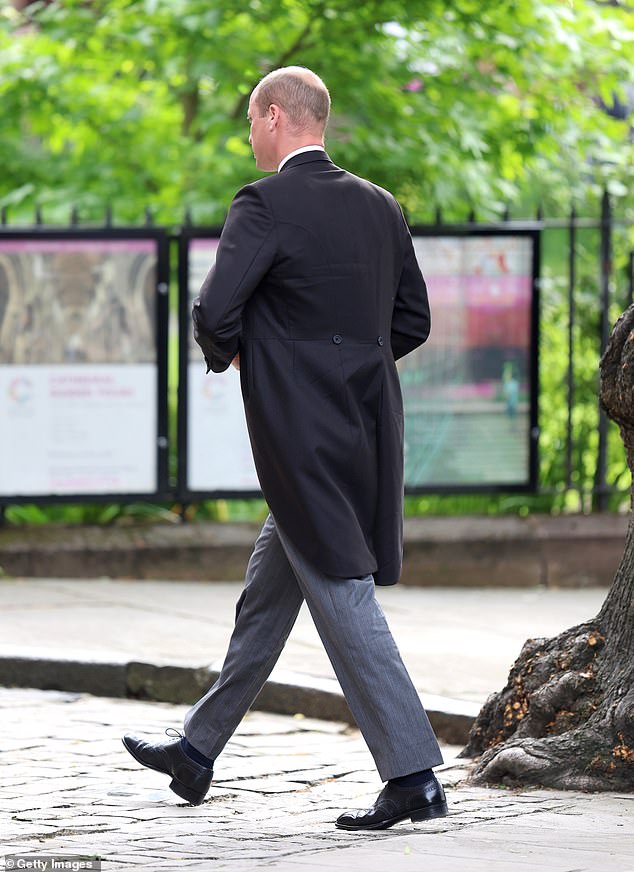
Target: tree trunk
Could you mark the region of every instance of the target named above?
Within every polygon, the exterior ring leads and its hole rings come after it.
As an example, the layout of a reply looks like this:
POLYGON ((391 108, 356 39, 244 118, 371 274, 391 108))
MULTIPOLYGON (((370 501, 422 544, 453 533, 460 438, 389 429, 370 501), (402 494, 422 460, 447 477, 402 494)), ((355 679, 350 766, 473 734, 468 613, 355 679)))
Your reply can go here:
MULTIPOLYGON (((564 789, 634 791, 634 523, 631 516, 622 559, 599 615, 550 639, 528 639, 511 670, 506 687, 488 699, 475 722, 462 756, 481 756, 471 777, 475 783, 499 783, 515 786, 532 784, 564 789)), ((619 425, 631 472, 634 464, 634 306, 630 307, 617 322, 601 362, 600 400, 605 412, 619 425)))

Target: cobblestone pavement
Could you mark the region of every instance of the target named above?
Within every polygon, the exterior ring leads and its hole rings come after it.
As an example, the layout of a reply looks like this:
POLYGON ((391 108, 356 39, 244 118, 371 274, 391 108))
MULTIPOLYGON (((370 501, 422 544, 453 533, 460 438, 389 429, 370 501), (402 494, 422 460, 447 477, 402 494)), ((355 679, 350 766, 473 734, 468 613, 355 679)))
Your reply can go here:
POLYGON ((415 826, 407 822, 382 833, 348 833, 334 829, 333 821, 343 809, 367 807, 381 786, 360 734, 342 724, 251 712, 217 763, 217 778, 204 804, 196 808, 185 804, 168 789, 166 776, 139 767, 121 746, 120 735, 128 730, 160 738, 167 726, 180 727, 184 707, 47 691, 0 689, 0 743, 3 759, 0 811, 0 853, 99 856, 105 870, 251 870, 262 868, 289 870, 421 870, 428 872, 585 872, 634 872, 634 795, 587 795, 546 791, 513 792, 460 786, 467 768, 451 757, 458 749, 446 748, 447 763, 440 775, 448 790, 450 817, 415 826))

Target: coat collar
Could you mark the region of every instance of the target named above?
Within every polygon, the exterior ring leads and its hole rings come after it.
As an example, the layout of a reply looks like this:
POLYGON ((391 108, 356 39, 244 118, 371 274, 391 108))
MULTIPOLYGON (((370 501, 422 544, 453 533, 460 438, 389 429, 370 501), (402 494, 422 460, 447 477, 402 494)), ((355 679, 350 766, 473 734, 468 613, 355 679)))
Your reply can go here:
POLYGON ((326 152, 321 150, 314 150, 301 153, 292 157, 285 163, 279 173, 282 173, 286 172, 286 170, 305 164, 315 162, 326 162, 332 164, 333 162, 326 152))

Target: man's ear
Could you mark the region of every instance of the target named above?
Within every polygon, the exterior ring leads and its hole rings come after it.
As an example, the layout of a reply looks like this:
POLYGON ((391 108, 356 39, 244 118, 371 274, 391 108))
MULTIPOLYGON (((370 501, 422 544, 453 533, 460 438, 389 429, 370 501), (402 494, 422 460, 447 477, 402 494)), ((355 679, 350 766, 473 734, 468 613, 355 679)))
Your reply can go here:
POLYGON ((271 130, 278 125, 281 119, 281 109, 279 105, 275 104, 270 104, 268 108, 268 114, 267 119, 271 130))

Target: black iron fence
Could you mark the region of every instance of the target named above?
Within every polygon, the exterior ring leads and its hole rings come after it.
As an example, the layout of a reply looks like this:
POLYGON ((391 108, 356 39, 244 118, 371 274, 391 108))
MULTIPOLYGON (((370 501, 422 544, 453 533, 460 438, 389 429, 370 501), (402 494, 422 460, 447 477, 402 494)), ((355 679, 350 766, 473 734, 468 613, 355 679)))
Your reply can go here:
MULTIPOLYGON (((410 483, 412 493, 527 490, 544 495, 556 495, 571 508, 605 510, 614 494, 626 494, 630 485, 619 435, 598 408, 598 365, 614 320, 634 299, 634 223, 615 214, 607 193, 595 218, 578 216, 573 208, 567 217, 546 217, 540 213, 532 220, 516 220, 508 212, 498 221, 479 222, 472 213, 465 223, 445 223, 439 210, 433 224, 413 228, 413 235, 421 240, 508 239, 530 242, 538 262, 530 264, 531 308, 528 317, 530 347, 523 363, 516 346, 503 357, 488 356, 501 371, 498 394, 477 401, 495 414, 496 426, 502 427, 502 407, 509 417, 504 425, 515 441, 520 440, 514 415, 521 406, 521 386, 516 387, 516 409, 509 397, 518 372, 526 376, 526 476, 499 480, 410 483)), ((182 229, 154 228, 151 212, 146 211, 145 229, 114 228, 110 210, 100 228, 81 226, 77 210, 71 210, 68 229, 47 226, 39 209, 31 227, 11 226, 6 209, 0 215, 0 253, 11 240, 76 240, 151 239, 156 246, 151 290, 143 258, 150 254, 132 246, 120 253, 124 266, 102 265, 83 252, 82 270, 92 270, 99 288, 110 287, 109 312, 129 345, 120 359, 99 337, 103 352, 90 360, 98 367, 115 363, 130 370, 128 382, 114 383, 98 370, 90 388, 85 388, 88 405, 97 410, 95 391, 110 404, 112 422, 125 408, 124 398, 137 391, 133 404, 138 413, 147 386, 154 392, 144 417, 139 411, 138 434, 119 426, 121 447, 120 474, 103 466, 100 490, 94 456, 84 466, 88 488, 71 488, 73 457, 64 456, 62 418, 55 424, 60 446, 54 465, 56 475, 66 483, 60 492, 3 489, 0 462, 0 504, 128 499, 142 497, 159 501, 255 495, 253 481, 245 471, 239 485, 193 486, 188 479, 187 461, 192 449, 186 371, 191 352, 189 306, 192 290, 192 240, 212 244, 220 228, 195 228, 187 215, 182 229), (124 470, 132 467, 124 447, 141 433, 154 458, 143 474, 129 480, 140 486, 127 488, 124 470), (115 290, 123 270, 134 286, 133 301, 115 290), (154 341, 149 342, 143 319, 152 321, 154 341), (168 302, 170 285, 179 290, 170 309, 168 302), (175 316, 180 318, 178 330, 173 329, 175 316)), ((0 365, 13 366, 11 388, 14 417, 22 428, 34 387, 18 369, 33 362, 28 345, 42 300, 23 300, 22 312, 7 329, 8 282, 15 281, 18 289, 38 281, 38 276, 18 275, 21 268, 15 252, 10 279, 0 268, 0 365), (27 334, 22 353, 13 359, 2 346, 10 330, 14 341, 21 330, 27 334)), ((441 402, 443 386, 428 375, 412 374, 412 398, 424 409, 441 402)), ((93 351, 98 328, 91 335, 67 342, 49 363, 59 368, 85 356, 88 343, 93 351)), ((75 318, 81 286, 74 287, 75 278, 66 274, 57 287, 64 300, 63 319, 75 318)), ((482 369, 482 348, 469 347, 460 359, 476 360, 482 369)), ((63 405, 66 387, 57 374, 56 396, 63 405)), ((447 426, 439 428, 435 444, 449 439, 447 426)), ((468 325, 463 328, 471 347, 479 342, 468 325)), ((93 455, 104 449, 95 432, 85 438, 96 440, 93 455)), ((461 392, 462 406, 474 400, 461 392)), ((425 433, 418 429, 414 439, 426 439, 425 433)), ((19 462, 18 454, 4 464, 19 462)), ((63 327, 73 335, 68 319, 63 327)), ((464 414, 457 430, 464 430, 464 414)))
MULTIPOLYGON (((539 217, 545 243, 552 239, 559 243, 559 257, 546 243, 541 276, 542 300, 541 322, 544 327, 550 311, 558 307, 561 314, 561 327, 565 329, 565 371, 561 372, 561 392, 554 398, 565 416, 565 428, 561 436, 560 450, 563 457, 559 475, 541 483, 542 492, 565 491, 579 493, 584 508, 607 509, 609 494, 628 492, 629 476, 618 432, 598 406, 599 362, 608 341, 612 325, 623 310, 632 304, 634 297, 634 222, 615 217, 609 196, 606 192, 601 199, 600 214, 595 218, 579 217, 573 207, 566 219, 539 217)), ((552 357, 542 350, 542 382, 552 357)), ((541 430, 545 430, 549 422, 541 421, 541 430)), ((542 455, 542 469, 549 459, 542 455)))

